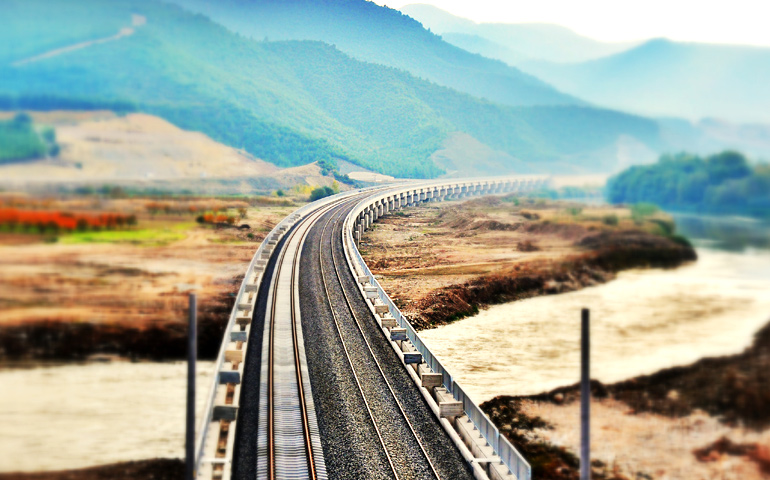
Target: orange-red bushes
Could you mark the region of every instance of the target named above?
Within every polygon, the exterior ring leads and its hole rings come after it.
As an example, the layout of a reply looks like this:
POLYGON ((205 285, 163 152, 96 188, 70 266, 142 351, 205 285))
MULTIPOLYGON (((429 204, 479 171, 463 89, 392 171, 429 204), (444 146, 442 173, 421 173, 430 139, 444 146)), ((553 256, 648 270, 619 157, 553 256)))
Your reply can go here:
POLYGON ((64 230, 69 231, 95 229, 112 229, 135 224, 136 220, 135 216, 112 213, 104 213, 96 215, 76 214, 65 212, 37 210, 24 210, 16 208, 0 208, 0 225, 9 227, 13 229, 19 228, 29 230, 37 227, 40 231, 51 230, 64 230))

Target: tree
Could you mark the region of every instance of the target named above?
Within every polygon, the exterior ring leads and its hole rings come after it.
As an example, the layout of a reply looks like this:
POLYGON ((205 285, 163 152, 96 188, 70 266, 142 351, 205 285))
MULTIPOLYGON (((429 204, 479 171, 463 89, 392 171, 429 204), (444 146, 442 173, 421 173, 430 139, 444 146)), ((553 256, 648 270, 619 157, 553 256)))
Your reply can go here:
POLYGON ((323 187, 319 187, 313 190, 310 195, 310 201, 315 201, 332 195, 335 193, 333 189, 327 186, 323 187))
POLYGON ((751 171, 746 159, 741 153, 733 151, 726 151, 719 154, 709 157, 707 161, 707 167, 710 184, 719 184, 727 180, 742 178, 750 175, 751 171))
POLYGON ((14 116, 13 120, 13 124, 18 127, 21 128, 31 127, 33 122, 32 118, 28 113, 24 112, 20 112, 14 116))

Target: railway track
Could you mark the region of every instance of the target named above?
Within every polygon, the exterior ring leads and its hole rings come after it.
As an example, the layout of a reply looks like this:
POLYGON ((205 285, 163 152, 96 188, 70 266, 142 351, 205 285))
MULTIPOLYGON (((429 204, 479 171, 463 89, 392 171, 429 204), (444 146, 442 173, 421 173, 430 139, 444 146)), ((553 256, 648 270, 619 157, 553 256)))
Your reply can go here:
MULTIPOLYGON (((346 332, 336 311, 332 308, 334 323, 356 384, 378 438, 380 444, 388 460, 389 467, 395 479, 412 478, 416 472, 399 469, 392 456, 405 455, 405 449, 416 446, 416 451, 424 458, 425 473, 428 478, 441 479, 421 439, 411 422, 403 406, 395 392, 364 333, 361 322, 352 306, 350 297, 342 281, 339 262, 334 253, 334 235, 328 235, 328 249, 324 246, 328 225, 335 224, 335 231, 341 230, 341 217, 347 213, 350 204, 337 209, 332 218, 324 224, 321 236, 321 244, 319 250, 319 261, 321 268, 321 277, 327 299, 332 302, 327 277, 331 277, 338 283, 344 299, 344 304, 353 321, 356 331, 350 329, 346 332), (403 424, 398 432, 392 432, 393 428, 398 421, 391 417, 379 415, 373 410, 358 372, 365 371, 364 362, 356 364, 347 345, 351 344, 360 348, 362 341, 366 348, 359 350, 367 355, 379 375, 374 375, 377 381, 381 381, 387 388, 387 401, 394 405, 403 424), (396 435, 396 441, 388 444, 379 425, 385 423, 391 429, 390 436, 396 435), (332 273, 324 272, 324 265, 333 266, 332 273), (324 262, 324 252, 329 258, 324 262)), ((375 380, 370 376, 367 381, 375 380)))
POLYGON ((360 233, 388 211, 438 199, 456 199, 471 194, 494 193, 532 184, 533 180, 496 182, 469 182, 425 187, 387 188, 378 198, 376 189, 347 194, 304 207, 282 221, 263 242, 250 265, 238 296, 223 343, 203 431, 198 443, 198 465, 204 465, 204 478, 333 479, 453 479, 488 478, 486 471, 495 478, 530 478, 529 467, 512 447, 499 439, 497 432, 413 333, 411 338, 423 350, 421 355, 402 335, 410 327, 370 273, 359 254, 355 266, 347 249, 362 237, 360 233), (393 330, 394 316, 405 328, 393 330), (507 448, 500 457, 494 454, 498 447, 507 448), (388 326, 383 308, 391 309, 388 326), (444 384, 434 383, 440 374, 444 384), (456 426, 446 417, 457 418, 456 426))
POLYGON ((328 213, 312 230, 313 241, 306 242, 302 267, 303 327, 316 346, 308 357, 314 391, 319 403, 319 417, 330 478, 437 479, 456 479, 471 478, 469 469, 417 390, 382 333, 375 330, 376 325, 355 288, 345 262, 341 239, 342 222, 356 201, 346 202, 328 213))
POLYGON ((278 479, 306 479, 323 480, 327 478, 311 389, 305 362, 304 344, 300 322, 297 282, 300 253, 309 228, 326 212, 334 208, 334 205, 322 207, 310 214, 291 231, 277 261, 268 304, 266 323, 267 334, 264 338, 263 352, 259 432, 257 444, 258 455, 257 478, 278 479))

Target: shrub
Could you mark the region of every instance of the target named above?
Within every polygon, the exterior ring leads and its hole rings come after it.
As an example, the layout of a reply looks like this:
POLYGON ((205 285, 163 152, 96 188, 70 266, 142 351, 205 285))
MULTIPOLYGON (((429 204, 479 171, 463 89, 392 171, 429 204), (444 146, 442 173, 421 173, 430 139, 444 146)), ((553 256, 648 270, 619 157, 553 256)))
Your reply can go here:
POLYGON ((639 225, 643 222, 645 218, 650 216, 654 214, 658 211, 658 207, 654 204, 641 202, 643 203, 637 203, 631 206, 631 216, 635 223, 639 225))
POLYGON ((573 216, 577 216, 581 214, 584 208, 576 206, 572 206, 567 208, 567 213, 573 216))
POLYGON ((602 221, 605 225, 612 226, 617 226, 619 222, 618 216, 615 214, 607 214, 609 215, 605 215, 602 219, 602 221))
POLYGON ((313 190, 310 195, 310 201, 315 201, 332 195, 335 193, 333 189, 329 187, 320 187, 313 190))
POLYGON ((661 219, 651 219, 650 221, 655 224, 659 227, 660 233, 666 236, 670 236, 674 234, 675 230, 675 225, 672 221, 661 219))

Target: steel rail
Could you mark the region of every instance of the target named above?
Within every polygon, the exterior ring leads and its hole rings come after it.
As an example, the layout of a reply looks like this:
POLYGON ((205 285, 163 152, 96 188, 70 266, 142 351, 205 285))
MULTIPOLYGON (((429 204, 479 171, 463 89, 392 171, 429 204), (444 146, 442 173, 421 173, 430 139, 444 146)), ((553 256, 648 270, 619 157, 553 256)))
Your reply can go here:
MULTIPOLYGON (((355 382, 365 406, 380 443, 385 454, 392 472, 396 479, 400 478, 397 472, 391 456, 388 450, 379 427, 375 419, 368 400, 367 399, 347 347, 343 338, 338 316, 334 308, 330 308, 334 321, 337 333, 340 339, 340 343, 345 353, 346 359, 350 367, 355 382)), ((331 297, 323 270, 323 237, 331 220, 324 225, 319 243, 319 262, 322 281, 327 298, 331 307, 331 297)))
MULTIPOLYGON (((276 479, 275 441, 274 388, 274 357, 276 308, 278 296, 278 282, 284 268, 284 258, 289 250, 288 243, 292 241, 299 231, 298 227, 292 231, 287 239, 287 247, 283 249, 276 264, 278 268, 274 276, 274 285, 271 304, 268 363, 268 470, 269 478, 272 480, 276 479)), ((306 457, 311 478, 316 480, 317 474, 310 431, 307 408, 305 401, 304 386, 301 368, 296 321, 295 298, 295 292, 292 286, 290 297, 292 333, 294 360, 299 396, 299 404, 301 410, 306 457)), ((309 231, 307 228, 302 234, 302 239, 295 249, 291 267, 291 286, 295 284, 297 265, 303 242, 309 231)), ((307 223, 312 219, 316 219, 336 207, 337 203, 330 206, 325 205, 303 219, 299 225, 307 223)))
MULTIPOLYGON (((382 368, 364 332, 359 319, 354 310, 349 297, 342 282, 338 263, 334 255, 334 250, 333 246, 334 236, 332 235, 329 242, 331 249, 331 257, 335 275, 345 299, 345 303, 367 348, 375 365, 397 405, 399 411, 409 428, 429 466, 434 477, 439 480, 441 478, 417 433, 407 415, 404 408, 382 368)), ((367 402, 351 359, 348 353, 336 313, 332 309, 338 334, 340 338, 360 392, 366 404, 378 435, 391 465, 394 475, 399 478, 396 472, 386 447, 367 402)), ((321 275, 328 298, 331 299, 323 270, 323 244, 319 250, 319 258, 321 266, 321 275)), ((321 237, 321 244, 323 241, 323 235, 331 220, 324 225, 321 237)), ((345 213, 340 206, 340 212, 345 213)))

